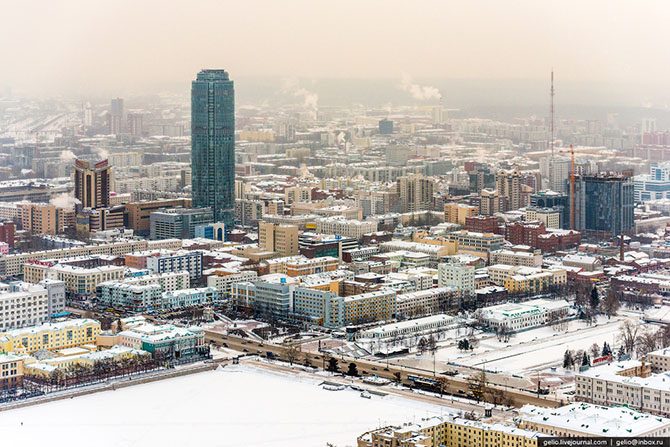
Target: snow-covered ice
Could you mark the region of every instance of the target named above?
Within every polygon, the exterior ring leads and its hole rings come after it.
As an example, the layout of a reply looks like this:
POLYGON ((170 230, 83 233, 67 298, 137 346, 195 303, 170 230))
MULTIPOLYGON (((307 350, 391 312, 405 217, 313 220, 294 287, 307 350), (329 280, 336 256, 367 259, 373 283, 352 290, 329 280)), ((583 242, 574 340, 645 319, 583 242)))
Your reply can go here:
POLYGON ((368 430, 392 423, 400 423, 449 412, 448 408, 393 396, 362 398, 357 390, 325 391, 318 386, 320 379, 305 374, 287 375, 245 365, 234 365, 217 370, 18 409, 0 412, 0 445, 7 445, 63 447, 94 445, 98 447, 163 447, 168 446, 193 447, 208 446, 225 447, 256 446, 325 447, 327 441, 339 447, 355 445, 357 436, 368 430))

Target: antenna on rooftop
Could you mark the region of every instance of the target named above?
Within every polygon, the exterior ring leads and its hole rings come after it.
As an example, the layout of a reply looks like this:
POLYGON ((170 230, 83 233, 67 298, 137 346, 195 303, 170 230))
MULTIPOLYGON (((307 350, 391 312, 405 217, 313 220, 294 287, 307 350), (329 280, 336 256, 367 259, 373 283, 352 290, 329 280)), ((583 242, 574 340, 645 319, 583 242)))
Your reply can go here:
POLYGON ((550 99, 550 141, 551 155, 553 161, 554 155, 554 98, 555 94, 554 85, 554 73, 552 67, 551 76, 550 99))

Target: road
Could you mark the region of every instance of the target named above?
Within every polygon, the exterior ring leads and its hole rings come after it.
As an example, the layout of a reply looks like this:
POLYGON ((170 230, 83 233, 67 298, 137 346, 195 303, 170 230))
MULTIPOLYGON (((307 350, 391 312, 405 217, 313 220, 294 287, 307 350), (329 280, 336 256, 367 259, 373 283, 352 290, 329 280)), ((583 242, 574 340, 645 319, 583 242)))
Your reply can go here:
MULTIPOLYGON (((320 376, 320 378, 331 383, 336 383, 349 386, 353 385, 373 391, 379 391, 386 394, 419 401, 434 405, 442 405, 450 408, 466 412, 483 413, 482 404, 477 404, 466 399, 459 399, 453 396, 446 395, 441 397, 432 393, 426 393, 405 388, 397 387, 384 387, 379 389, 374 385, 366 384, 361 381, 348 376, 335 375, 325 378, 320 376)), ((249 357, 249 360, 244 360, 243 363, 252 365, 257 368, 266 369, 285 374, 298 374, 296 370, 283 363, 277 363, 258 360, 258 357, 249 357)), ((502 407, 497 407, 493 409, 491 418, 487 418, 489 422, 503 422, 507 421, 511 418, 511 414, 502 407)))
MULTIPOLYGON (((387 368, 385 363, 352 358, 345 356, 332 357, 328 355, 306 352, 296 353, 294 349, 288 356, 289 347, 266 343, 261 343, 239 337, 206 330, 205 337, 208 342, 249 354, 266 355, 270 351, 276 359, 288 360, 289 355, 295 356, 295 363, 305 363, 307 359, 311 365, 325 370, 328 357, 336 360, 339 371, 347 371, 349 363, 355 363, 360 375, 369 375, 373 374, 393 381, 396 373, 400 373, 400 379, 403 384, 409 386, 414 384, 408 380, 407 375, 419 376, 428 379, 434 379, 433 375, 391 364, 387 368)), ((498 399, 501 394, 505 402, 512 406, 517 407, 529 404, 547 407, 558 407, 561 403, 551 396, 541 396, 520 390, 506 389, 500 386, 488 384, 488 388, 497 390, 498 399)), ((443 375, 438 373, 436 378, 443 378, 447 381, 443 393, 464 397, 468 390, 468 381, 463 378, 443 375)), ((485 398, 491 398, 488 394, 485 398)))

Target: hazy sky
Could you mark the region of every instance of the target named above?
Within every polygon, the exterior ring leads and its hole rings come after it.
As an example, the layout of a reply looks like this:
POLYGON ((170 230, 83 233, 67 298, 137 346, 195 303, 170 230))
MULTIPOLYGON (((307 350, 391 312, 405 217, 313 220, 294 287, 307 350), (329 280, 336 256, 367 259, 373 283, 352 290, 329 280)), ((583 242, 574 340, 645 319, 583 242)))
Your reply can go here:
POLYGON ((137 92, 156 86, 187 83, 201 67, 224 67, 234 76, 292 76, 303 77, 398 78, 405 72, 415 78, 546 79, 552 66, 563 81, 602 81, 633 84, 660 84, 664 89, 670 78, 670 60, 667 56, 667 46, 670 41, 670 1, 633 1, 449 0, 173 0, 0 0, 0 85, 25 93, 118 91, 137 92))

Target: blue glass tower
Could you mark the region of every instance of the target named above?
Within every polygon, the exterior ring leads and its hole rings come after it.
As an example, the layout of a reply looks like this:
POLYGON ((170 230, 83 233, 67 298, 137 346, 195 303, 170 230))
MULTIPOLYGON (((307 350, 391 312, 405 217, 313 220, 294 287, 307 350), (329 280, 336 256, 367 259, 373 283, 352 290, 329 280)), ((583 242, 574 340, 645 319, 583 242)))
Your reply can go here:
POLYGON ((216 221, 225 223, 227 230, 233 227, 235 200, 234 194, 235 160, 235 148, 234 133, 235 129, 234 84, 225 70, 219 69, 204 69, 197 74, 196 80, 192 81, 191 100, 192 176, 192 207, 211 207, 216 221))

